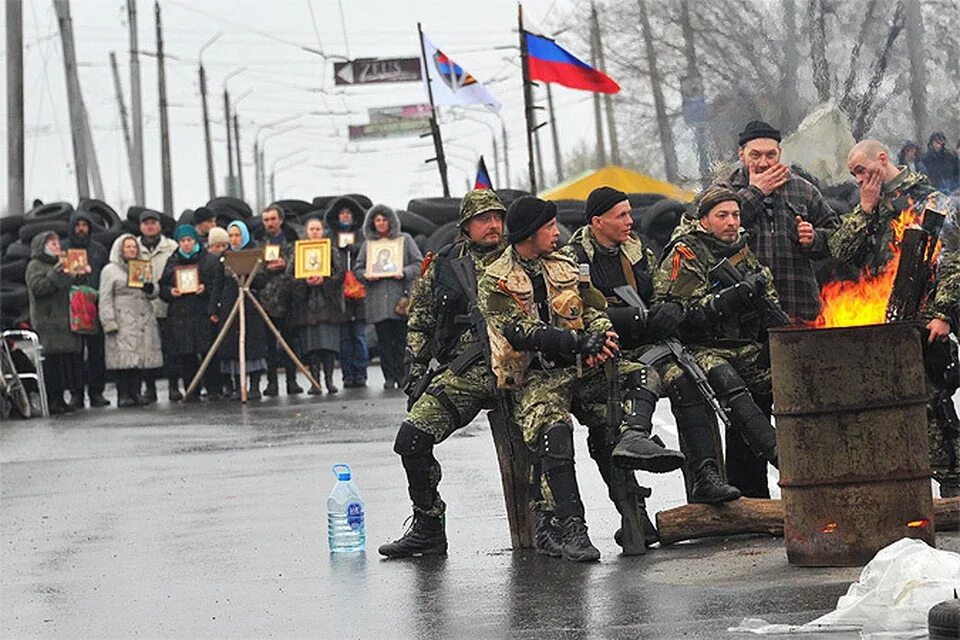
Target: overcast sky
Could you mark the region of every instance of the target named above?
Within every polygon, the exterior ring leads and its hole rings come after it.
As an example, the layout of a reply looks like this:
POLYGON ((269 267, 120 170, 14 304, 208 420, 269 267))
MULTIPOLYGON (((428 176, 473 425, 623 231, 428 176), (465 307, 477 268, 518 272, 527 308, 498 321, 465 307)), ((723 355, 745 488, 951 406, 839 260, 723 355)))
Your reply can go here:
MULTIPOLYGON (((277 198, 311 199, 317 195, 359 191, 391 206, 404 207, 410 197, 442 195, 435 164, 423 164, 433 154, 429 139, 413 137, 348 144, 347 125, 365 123, 367 108, 426 102, 422 83, 407 83, 342 89, 333 85, 333 62, 301 47, 320 49, 329 56, 379 57, 420 55, 416 27, 418 20, 433 42, 490 89, 503 104, 501 113, 509 132, 511 172, 515 179, 524 173, 526 161, 515 3, 509 0, 470 1, 354 0, 161 0, 165 42, 175 213, 208 201, 197 63, 198 49, 217 33, 222 34, 204 53, 212 120, 215 169, 219 195, 227 168, 222 96, 224 76, 244 66, 246 70, 229 81, 230 94, 235 98, 251 91, 239 104, 246 199, 254 202, 252 144, 257 128, 286 117, 301 116, 290 123, 298 128, 266 142, 266 165, 277 169, 277 198), (333 111, 347 115, 303 115, 313 111, 333 111)), ((60 38, 52 0, 24 0, 26 160, 26 197, 77 202, 60 38)), ((90 117, 107 200, 122 213, 132 201, 132 188, 108 58, 110 50, 117 53, 125 100, 130 101, 127 17, 124 0, 72 0, 71 5, 83 95, 90 117)), ((462 195, 482 152, 494 177, 490 127, 500 136, 499 119, 480 108, 443 127, 450 167, 449 175, 452 195, 462 195)), ((156 59, 141 55, 147 206, 162 209, 156 59)), ((592 133, 590 94, 555 86, 562 147, 571 148, 592 133)), ((529 0, 523 5, 529 29, 551 33, 568 25, 574 0, 529 0)), ((140 50, 156 51, 153 1, 138 0, 140 50)), ((551 142, 545 127, 542 147, 549 154, 551 142)), ((570 47, 584 59, 590 53, 570 47)), ((0 202, 6 203, 6 180, 0 202)), ((554 171, 548 154, 547 173, 554 171)), ((2 118, 6 138, 6 106, 2 118)))

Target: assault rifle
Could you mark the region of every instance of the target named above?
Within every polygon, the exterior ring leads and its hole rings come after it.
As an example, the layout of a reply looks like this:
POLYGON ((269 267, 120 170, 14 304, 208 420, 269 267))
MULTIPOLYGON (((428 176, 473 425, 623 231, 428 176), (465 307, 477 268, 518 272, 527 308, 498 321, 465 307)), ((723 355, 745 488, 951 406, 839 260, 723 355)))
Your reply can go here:
MULTIPOLYGON (((654 365, 667 357, 672 357, 678 365, 694 382, 703 398, 720 418, 726 427, 731 427, 731 422, 726 410, 720 402, 715 391, 710 384, 705 372, 691 355, 687 352, 676 338, 668 338, 655 345, 641 356, 640 362, 647 365, 654 365)), ((622 285, 614 288, 614 292, 625 302, 630 306, 640 310, 645 318, 647 311, 646 305, 635 290, 628 285, 622 285)))
MULTIPOLYGON (((728 258, 724 258, 708 271, 709 281, 717 283, 722 290, 734 286, 744 280, 743 275, 728 258)), ((791 325, 791 320, 781 308, 762 291, 758 293, 764 305, 765 327, 771 328, 791 325)), ((761 279, 759 286, 764 286, 765 280, 761 279)))

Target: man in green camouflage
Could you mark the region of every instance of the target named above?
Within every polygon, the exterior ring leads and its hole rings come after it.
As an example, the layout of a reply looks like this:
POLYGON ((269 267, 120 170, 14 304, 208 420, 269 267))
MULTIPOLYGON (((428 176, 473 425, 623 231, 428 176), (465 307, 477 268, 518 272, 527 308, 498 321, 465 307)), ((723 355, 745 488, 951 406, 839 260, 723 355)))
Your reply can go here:
MULTIPOLYGON (((740 196, 729 187, 716 185, 705 189, 694 203, 697 220, 685 219, 667 246, 654 280, 657 300, 681 303, 684 311, 681 327, 681 339, 707 376, 721 403, 726 406, 732 425, 757 457, 777 467, 776 433, 759 403, 768 403, 772 393, 769 365, 766 361, 763 334, 771 304, 776 313, 782 314, 769 269, 761 265, 747 245, 740 226, 740 196), (725 260, 737 271, 739 282, 717 287, 711 270, 725 260)), ((663 380, 668 386, 680 378, 683 372, 676 363, 670 363, 663 373, 663 380)), ((729 481, 747 494, 747 490, 732 476, 729 481)))
MULTIPOLYGON (((864 140, 854 145, 848 155, 848 167, 861 189, 860 202, 854 211, 842 217, 841 224, 830 241, 831 252, 837 260, 874 276, 897 266, 891 264, 895 239, 893 223, 911 206, 919 215, 930 197, 937 197, 938 192, 925 176, 893 162, 887 149, 877 140, 864 140)), ((927 327, 927 335, 924 344, 924 359, 928 396, 927 408, 931 466, 943 497, 960 496, 960 443, 958 422, 952 399, 957 387, 957 348, 948 335, 956 331, 957 313, 960 302, 960 254, 957 250, 958 236, 955 215, 950 214, 941 232, 942 248, 935 286, 920 311, 919 318, 927 327)))
MULTIPOLYGON (((569 249, 555 251, 559 237, 555 204, 532 197, 522 197, 512 204, 507 214, 509 248, 486 267, 479 283, 479 303, 488 324, 493 372, 499 388, 513 390, 515 419, 529 448, 539 456, 539 468, 533 478, 543 477, 545 488, 544 503, 554 506, 553 514, 538 513, 538 525, 545 515, 555 520, 559 546, 556 554, 572 561, 597 561, 600 555, 589 539, 575 473, 571 412, 574 406, 582 423, 594 424, 605 420, 608 383, 601 365, 618 351, 616 335, 604 311, 606 304, 603 295, 588 283, 580 283, 578 263, 569 249)), ((648 389, 657 372, 636 362, 620 361, 615 382, 624 389, 621 442, 627 435, 652 470, 666 472, 680 467, 684 456, 650 441, 651 418, 657 395, 648 389)))
POLYGON ((409 411, 398 432, 394 449, 400 456, 407 476, 409 496, 413 504, 413 520, 410 529, 398 540, 381 546, 378 552, 388 558, 447 553, 447 542, 444 529, 445 504, 437 491, 442 469, 433 454, 433 446, 472 421, 481 410, 492 405, 493 379, 469 317, 470 307, 476 304, 476 282, 484 263, 502 251, 504 207, 496 194, 489 190, 474 190, 465 195, 461 203, 459 219, 460 234, 455 242, 426 257, 421 275, 413 288, 408 323, 407 350, 410 373, 405 389, 409 397, 409 411), (431 359, 440 364, 436 370, 429 370, 431 359))

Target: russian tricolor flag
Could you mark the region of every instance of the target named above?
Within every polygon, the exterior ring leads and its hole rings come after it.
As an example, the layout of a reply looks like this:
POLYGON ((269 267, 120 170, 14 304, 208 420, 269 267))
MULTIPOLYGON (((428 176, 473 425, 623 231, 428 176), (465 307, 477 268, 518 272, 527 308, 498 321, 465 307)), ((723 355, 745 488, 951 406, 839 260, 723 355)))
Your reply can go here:
POLYGON ((528 66, 530 80, 539 80, 544 82, 560 84, 569 88, 601 93, 614 94, 620 91, 619 85, 608 76, 575 57, 552 40, 525 31, 528 66))
POLYGON ((485 164, 483 156, 481 156, 478 163, 476 179, 475 180, 474 189, 483 189, 492 190, 493 188, 491 180, 485 164))

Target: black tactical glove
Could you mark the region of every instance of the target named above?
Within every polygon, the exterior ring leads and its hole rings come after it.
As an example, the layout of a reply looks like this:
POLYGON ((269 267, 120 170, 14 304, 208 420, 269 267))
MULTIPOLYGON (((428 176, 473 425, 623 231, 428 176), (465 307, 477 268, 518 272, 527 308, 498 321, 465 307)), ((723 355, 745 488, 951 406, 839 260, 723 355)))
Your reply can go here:
POLYGON ((722 317, 732 315, 750 308, 762 293, 766 283, 763 277, 754 273, 745 276, 743 280, 718 292, 709 302, 708 307, 715 317, 722 317))
POLYGON ((519 351, 538 351, 550 356, 576 353, 578 342, 577 335, 574 331, 548 326, 539 327, 525 335, 519 326, 505 327, 504 336, 512 347, 519 351))
POLYGON ((150 296, 153 292, 155 287, 153 283, 149 282, 145 282, 142 288, 144 293, 150 296))
POLYGON ((647 324, 645 332, 648 342, 658 342, 678 335, 680 324, 684 314, 682 306, 674 302, 663 302, 652 307, 648 313, 647 324))
POLYGON ((576 353, 582 354, 590 356, 599 354, 603 349, 606 343, 607 337, 605 333, 589 332, 577 334, 576 353))

